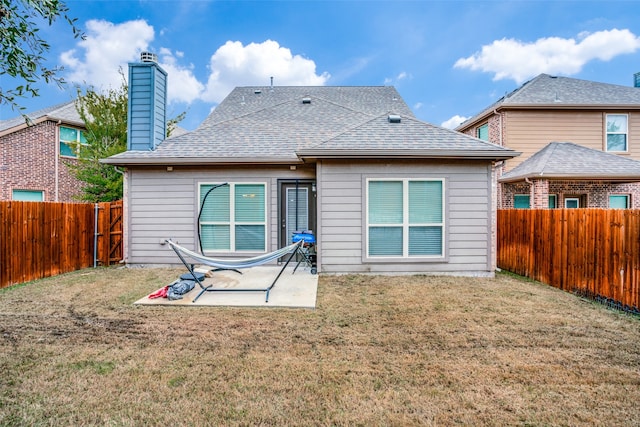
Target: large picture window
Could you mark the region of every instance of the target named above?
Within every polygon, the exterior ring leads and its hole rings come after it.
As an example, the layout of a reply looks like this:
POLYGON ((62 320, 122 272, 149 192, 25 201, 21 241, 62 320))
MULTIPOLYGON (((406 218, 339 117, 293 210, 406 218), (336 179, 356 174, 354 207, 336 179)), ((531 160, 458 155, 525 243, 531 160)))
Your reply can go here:
POLYGON ((368 244, 367 253, 369 257, 442 257, 444 253, 444 187, 443 180, 430 180, 408 179, 384 180, 370 179, 367 185, 367 222, 368 244))
POLYGON ((606 151, 619 152, 627 152, 627 124, 628 116, 625 114, 606 114, 606 151))
POLYGON ((215 189, 207 196, 204 207, 202 204, 206 194, 215 184, 200 184, 199 204, 203 208, 200 220, 200 229, 203 251, 222 251, 239 252, 243 251, 260 252, 266 252, 266 213, 265 184, 259 183, 233 183, 215 189))

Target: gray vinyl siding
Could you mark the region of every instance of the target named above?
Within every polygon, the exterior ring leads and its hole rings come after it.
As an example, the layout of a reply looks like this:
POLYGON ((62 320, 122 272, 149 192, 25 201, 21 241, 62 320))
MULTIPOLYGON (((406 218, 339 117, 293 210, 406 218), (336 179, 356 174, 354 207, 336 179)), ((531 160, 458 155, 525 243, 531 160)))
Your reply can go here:
POLYGON ((361 162, 356 165, 341 161, 324 161, 318 166, 319 200, 319 260, 322 272, 333 273, 363 272, 384 273, 435 273, 480 275, 491 274, 492 255, 491 165, 487 162, 408 161, 398 162, 361 162), (377 260, 366 257, 366 178, 423 178, 444 179, 445 197, 445 257, 434 259, 393 259, 377 260))
MULTIPOLYGON (((133 169, 128 172, 126 196, 128 201, 126 233, 127 245, 127 264, 176 264, 180 261, 168 246, 159 243, 169 237, 186 248, 199 250, 197 238, 198 190, 199 183, 224 182, 250 182, 265 183, 268 196, 267 209, 267 253, 278 248, 278 234, 279 230, 277 193, 278 189, 278 179, 308 179, 314 177, 314 169, 291 171, 288 166, 269 168, 233 168, 190 169, 176 168, 170 172, 165 168, 145 169, 133 169)), ((257 253, 242 253, 243 258, 255 255, 257 253)), ((238 254, 226 254, 231 257, 238 257, 238 254)), ((224 253, 215 257, 225 257, 224 253)))

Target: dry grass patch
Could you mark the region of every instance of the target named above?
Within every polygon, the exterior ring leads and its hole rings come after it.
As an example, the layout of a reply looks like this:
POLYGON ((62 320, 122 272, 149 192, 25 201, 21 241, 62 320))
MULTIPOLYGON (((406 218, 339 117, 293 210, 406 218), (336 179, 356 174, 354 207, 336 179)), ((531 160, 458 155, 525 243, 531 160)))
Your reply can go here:
POLYGON ((494 279, 409 276, 321 276, 318 291, 318 305, 316 310, 137 306, 131 304, 176 276, 179 270, 139 269, 98 269, 66 274, 0 292, 0 425, 368 425, 640 425, 640 320, 545 286, 503 274, 494 279))

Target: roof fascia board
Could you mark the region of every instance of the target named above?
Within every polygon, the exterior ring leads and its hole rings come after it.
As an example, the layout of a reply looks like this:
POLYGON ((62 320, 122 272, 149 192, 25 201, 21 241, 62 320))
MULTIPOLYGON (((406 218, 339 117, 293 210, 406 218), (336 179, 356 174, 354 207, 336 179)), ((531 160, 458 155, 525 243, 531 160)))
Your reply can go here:
POLYGON ((85 124, 83 123, 68 120, 57 118, 50 116, 44 116, 31 120, 30 124, 23 122, 20 124, 4 130, 0 132, 0 137, 31 127, 47 121, 51 121, 55 122, 59 124, 66 124, 77 127, 85 128, 85 124))
POLYGON ((297 153, 302 160, 329 159, 379 158, 405 159, 409 158, 414 159, 426 159, 435 158, 439 159, 498 160, 507 160, 521 155, 521 152, 511 151, 504 151, 496 152, 476 150, 374 150, 333 151, 317 150, 304 150, 297 153))
POLYGON ((232 158, 188 157, 190 158, 178 157, 166 157, 164 158, 108 158, 99 160, 101 163, 119 166, 145 166, 182 165, 237 165, 241 164, 256 165, 272 165, 276 164, 289 165, 303 164, 304 163, 301 159, 295 158, 286 159, 280 158, 266 158, 262 157, 258 159, 245 157, 232 158))

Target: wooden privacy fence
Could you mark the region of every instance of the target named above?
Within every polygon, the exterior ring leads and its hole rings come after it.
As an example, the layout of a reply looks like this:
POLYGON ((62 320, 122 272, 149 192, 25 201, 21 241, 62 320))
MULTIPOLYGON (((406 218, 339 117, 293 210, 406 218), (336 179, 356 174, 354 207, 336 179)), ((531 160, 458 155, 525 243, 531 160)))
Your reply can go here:
POLYGON ((0 288, 100 264, 105 266, 122 260, 122 202, 91 204, 79 203, 23 202, 17 201, 0 201, 0 288))
POLYGON ((547 209, 543 210, 514 209, 497 211, 497 263, 500 268, 534 279, 561 289, 613 303, 621 308, 634 311, 640 310, 640 210, 582 209, 547 209))

